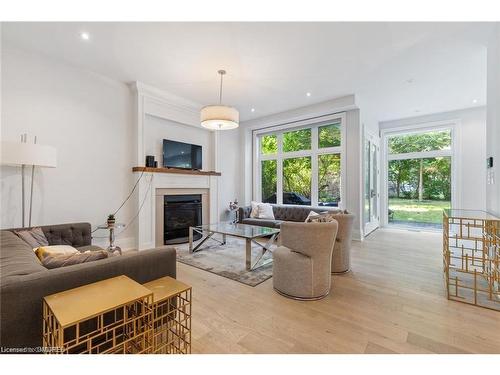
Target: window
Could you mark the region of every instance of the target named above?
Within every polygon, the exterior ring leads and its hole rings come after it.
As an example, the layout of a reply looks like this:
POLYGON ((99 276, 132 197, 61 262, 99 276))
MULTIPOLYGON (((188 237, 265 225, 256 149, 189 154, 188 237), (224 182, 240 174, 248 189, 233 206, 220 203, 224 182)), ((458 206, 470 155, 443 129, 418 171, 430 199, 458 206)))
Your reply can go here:
POLYGON ((443 150, 451 150, 451 134, 450 130, 445 130, 443 131, 434 131, 419 133, 401 135, 397 136, 393 136, 388 139, 388 154, 404 154, 414 152, 421 152, 443 150))
POLYGON ((261 153, 265 155, 270 154, 276 154, 278 150, 277 142, 277 138, 276 135, 269 135, 267 136, 263 136, 261 142, 261 153))
POLYGON ((332 147, 337 147, 341 145, 341 134, 340 123, 338 123, 319 127, 318 136, 319 148, 332 147))
POLYGON ((305 157, 283 159, 283 203, 288 204, 307 205, 311 205, 311 176, 312 178, 311 156, 305 157))
POLYGON ((340 154, 324 154, 322 155, 318 155, 318 199, 319 205, 327 205, 325 206, 335 205, 335 203, 340 201, 340 181, 341 177, 340 174, 341 170, 340 163, 340 154))
POLYGON ((269 203, 277 203, 277 160, 265 160, 261 162, 261 170, 262 192, 262 201, 269 203))
POLYGON ((302 129, 297 131, 285 132, 283 135, 283 151, 286 152, 309 150, 311 149, 311 129, 302 129))
POLYGON ((387 135, 387 186, 388 224, 432 228, 442 228, 442 210, 451 207, 452 195, 452 129, 440 129, 406 133, 395 133, 387 135))
POLYGON ((270 203, 315 206, 338 206, 342 199, 342 185, 343 123, 344 115, 334 115, 330 120, 319 123, 300 126, 292 129, 284 127, 277 127, 275 131, 255 132, 255 141, 257 146, 256 161, 256 182, 255 199, 270 203))

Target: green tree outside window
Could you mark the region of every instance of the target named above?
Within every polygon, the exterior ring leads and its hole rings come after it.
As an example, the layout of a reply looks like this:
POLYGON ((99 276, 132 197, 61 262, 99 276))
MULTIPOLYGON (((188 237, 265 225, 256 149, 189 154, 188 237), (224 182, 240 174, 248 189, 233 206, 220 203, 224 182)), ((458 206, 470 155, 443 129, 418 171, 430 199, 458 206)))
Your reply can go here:
POLYGON ((311 150, 311 129, 309 128, 307 129, 302 129, 294 131, 288 132, 283 133, 283 152, 289 152, 307 150, 311 150))
POLYGON ((333 147, 337 147, 341 145, 341 134, 340 123, 336 124, 332 124, 318 127, 318 147, 320 148, 333 147))
POLYGON ((268 154, 276 154, 278 151, 277 140, 277 136, 275 135, 267 135, 261 137, 261 154, 267 155, 268 154))

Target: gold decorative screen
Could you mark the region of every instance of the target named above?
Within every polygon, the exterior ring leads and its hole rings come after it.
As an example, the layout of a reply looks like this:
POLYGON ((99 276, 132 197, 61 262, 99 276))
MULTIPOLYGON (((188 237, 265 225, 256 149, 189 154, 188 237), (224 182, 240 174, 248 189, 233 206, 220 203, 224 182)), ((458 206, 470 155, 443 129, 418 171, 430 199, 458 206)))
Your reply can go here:
POLYGON ((500 310, 500 219, 483 211, 461 210, 445 210, 443 217, 443 265, 448 299, 462 302, 496 310, 500 310))

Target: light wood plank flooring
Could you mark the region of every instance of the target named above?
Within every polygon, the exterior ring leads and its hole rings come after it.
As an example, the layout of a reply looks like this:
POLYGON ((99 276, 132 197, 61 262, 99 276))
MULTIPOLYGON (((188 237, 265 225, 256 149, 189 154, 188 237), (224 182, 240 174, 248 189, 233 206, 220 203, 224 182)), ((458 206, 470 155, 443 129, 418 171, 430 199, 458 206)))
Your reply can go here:
POLYGON ((287 299, 274 292, 271 279, 253 288, 199 269, 178 263, 178 279, 193 285, 193 315, 192 332, 194 353, 500 353, 500 312, 485 309, 447 300, 444 293, 441 253, 441 235, 437 233, 414 232, 384 229, 376 231, 363 242, 353 242, 352 272, 342 276, 334 276, 332 293, 322 301, 304 302, 287 299))

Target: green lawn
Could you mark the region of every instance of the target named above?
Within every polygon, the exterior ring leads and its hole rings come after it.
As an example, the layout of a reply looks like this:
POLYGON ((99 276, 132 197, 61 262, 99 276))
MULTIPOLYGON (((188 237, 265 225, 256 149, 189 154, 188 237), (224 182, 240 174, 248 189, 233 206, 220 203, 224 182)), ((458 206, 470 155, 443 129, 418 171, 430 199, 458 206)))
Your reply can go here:
POLYGON ((393 220, 396 221, 419 222, 432 223, 442 223, 442 210, 450 207, 450 201, 444 201, 428 200, 419 202, 418 200, 391 198, 389 200, 389 209, 394 211, 393 220))

